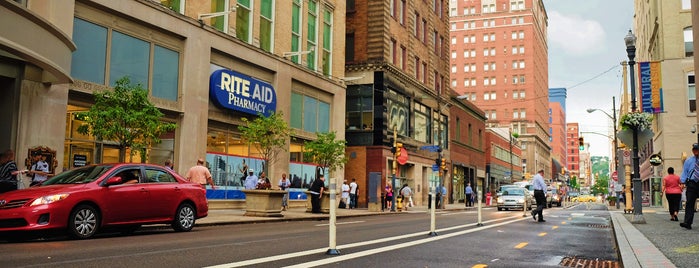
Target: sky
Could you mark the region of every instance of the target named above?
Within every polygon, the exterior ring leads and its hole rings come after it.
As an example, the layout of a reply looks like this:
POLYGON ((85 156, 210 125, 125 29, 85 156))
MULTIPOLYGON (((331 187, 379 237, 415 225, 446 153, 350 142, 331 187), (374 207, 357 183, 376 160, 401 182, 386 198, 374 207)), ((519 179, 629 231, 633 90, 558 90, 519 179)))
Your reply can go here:
POLYGON ((612 98, 616 96, 616 107, 618 111, 623 89, 623 80, 621 62, 628 59, 623 38, 633 26, 633 0, 543 0, 548 16, 549 88, 567 87, 566 116, 567 123, 577 122, 581 133, 586 143, 590 143, 589 149, 592 156, 611 156, 611 141, 613 124, 607 115, 599 111, 589 113, 585 110, 590 108, 603 110, 612 116, 612 98), (583 133, 585 132, 594 132, 599 134, 583 133))

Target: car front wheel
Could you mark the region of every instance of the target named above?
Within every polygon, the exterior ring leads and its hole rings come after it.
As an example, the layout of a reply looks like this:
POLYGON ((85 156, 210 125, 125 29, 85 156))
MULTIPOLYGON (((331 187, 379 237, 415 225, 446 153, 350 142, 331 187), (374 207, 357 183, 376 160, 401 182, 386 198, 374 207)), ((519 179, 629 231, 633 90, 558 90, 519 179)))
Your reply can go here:
POLYGON ((99 228, 100 217, 98 213, 97 214, 97 209, 92 206, 88 205, 80 205, 73 209, 70 215, 68 225, 68 231, 71 237, 79 239, 86 239, 91 237, 96 234, 99 228))
POLYGON ((184 232, 185 231, 189 231, 193 228, 195 223, 196 213, 194 207, 190 204, 185 203, 180 205, 177 210, 174 218, 172 224, 172 228, 176 231, 184 232))

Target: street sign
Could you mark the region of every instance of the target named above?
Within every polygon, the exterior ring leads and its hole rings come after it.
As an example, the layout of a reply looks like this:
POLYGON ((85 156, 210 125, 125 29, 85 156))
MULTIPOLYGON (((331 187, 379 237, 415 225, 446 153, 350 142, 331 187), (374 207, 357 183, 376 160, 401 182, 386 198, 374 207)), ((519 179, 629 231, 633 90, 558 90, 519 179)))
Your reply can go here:
POLYGON ((439 166, 435 164, 432 165, 432 170, 436 172, 437 171, 439 171, 439 166))
POLYGON ((649 161, 652 166, 658 166, 662 164, 662 157, 658 154, 654 154, 649 157, 649 161))
POLYGON ((440 148, 438 145, 426 145, 428 146, 423 146, 419 148, 422 150, 427 150, 431 152, 438 152, 440 148))
POLYGON ((625 165, 631 165, 631 152, 628 150, 624 150, 623 153, 623 160, 625 165))

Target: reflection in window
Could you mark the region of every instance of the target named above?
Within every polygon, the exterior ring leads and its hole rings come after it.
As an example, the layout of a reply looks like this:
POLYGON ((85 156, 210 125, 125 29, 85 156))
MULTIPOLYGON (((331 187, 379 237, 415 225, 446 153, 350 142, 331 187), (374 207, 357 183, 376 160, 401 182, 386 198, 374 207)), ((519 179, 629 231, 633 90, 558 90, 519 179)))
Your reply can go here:
POLYGON ((150 52, 150 44, 144 41, 124 34, 117 31, 113 31, 112 36, 110 66, 110 85, 114 86, 117 80, 125 76, 129 77, 132 83, 139 83, 147 88, 148 83, 150 52))
POLYGON ((273 17, 274 3, 272 0, 261 0, 260 23, 260 32, 259 30, 260 38, 260 48, 266 51, 270 52, 272 51, 274 23, 273 17))
POLYGON ((685 57, 692 57, 694 48, 693 47, 693 34, 692 27, 688 27, 684 29, 683 33, 684 37, 684 41, 685 57))
POLYGON ((245 42, 250 43, 252 38, 252 8, 250 0, 238 0, 237 3, 238 5, 236 9, 236 37, 241 40, 245 42))
POLYGON ((429 108, 426 106, 419 103, 415 103, 414 118, 415 121, 414 126, 414 138, 419 141, 427 143, 431 134, 430 132, 431 126, 431 122, 429 119, 429 108))
POLYGON ((78 48, 74 51, 72 55, 71 76, 76 79, 83 80, 99 84, 105 84, 105 78, 106 57, 107 45, 107 33, 108 29, 75 17, 74 21, 73 40, 78 48))

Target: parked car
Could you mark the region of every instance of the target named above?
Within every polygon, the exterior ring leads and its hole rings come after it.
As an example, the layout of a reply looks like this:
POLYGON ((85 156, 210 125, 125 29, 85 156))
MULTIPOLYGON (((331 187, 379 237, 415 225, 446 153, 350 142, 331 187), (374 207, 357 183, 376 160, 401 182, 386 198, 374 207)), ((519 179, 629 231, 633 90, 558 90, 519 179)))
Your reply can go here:
POLYGON ((513 209, 523 209, 525 201, 529 204, 532 202, 532 196, 526 188, 518 187, 509 187, 502 190, 502 195, 497 198, 497 207, 498 211, 513 209))
POLYGON ((79 239, 88 239, 103 229, 116 229, 124 233, 132 233, 143 224, 170 224, 175 231, 191 231, 196 220, 208 216, 208 205, 204 189, 199 184, 191 183, 165 167, 147 164, 102 164, 83 167, 67 171, 57 175, 37 186, 0 194, 0 233, 13 234, 34 231, 66 230, 71 237, 79 239))

